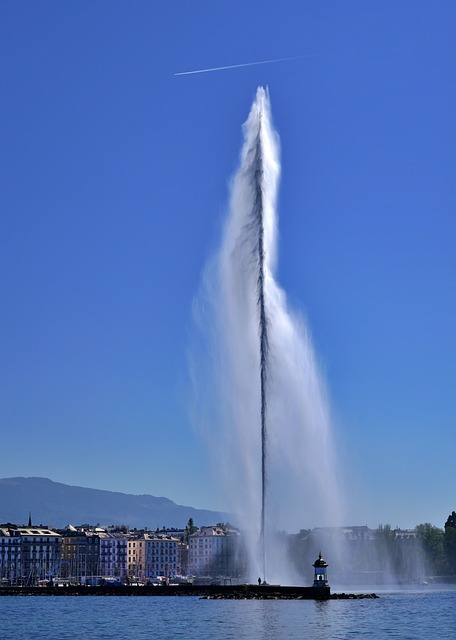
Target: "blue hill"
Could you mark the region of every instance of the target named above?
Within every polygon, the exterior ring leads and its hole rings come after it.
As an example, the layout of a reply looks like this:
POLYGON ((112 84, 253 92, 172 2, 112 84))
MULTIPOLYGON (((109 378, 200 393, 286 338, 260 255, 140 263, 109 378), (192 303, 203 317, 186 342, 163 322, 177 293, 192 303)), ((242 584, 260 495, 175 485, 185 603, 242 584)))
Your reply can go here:
POLYGON ((45 524, 51 527, 61 528, 70 523, 74 525, 85 524, 97 524, 104 526, 125 524, 132 528, 184 528, 189 518, 193 518, 195 525, 200 526, 233 520, 229 514, 179 505, 164 497, 156 497, 152 495, 134 495, 62 484, 46 478, 33 477, 0 478, 0 522, 6 523, 25 524, 31 511, 34 524, 45 524))

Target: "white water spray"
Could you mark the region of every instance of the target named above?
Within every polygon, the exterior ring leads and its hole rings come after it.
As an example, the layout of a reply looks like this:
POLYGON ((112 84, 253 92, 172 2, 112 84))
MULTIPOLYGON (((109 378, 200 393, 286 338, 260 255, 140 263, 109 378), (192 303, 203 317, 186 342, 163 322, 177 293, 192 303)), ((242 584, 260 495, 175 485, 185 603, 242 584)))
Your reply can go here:
POLYGON ((279 287, 274 277, 277 254, 277 193, 280 174, 279 139, 272 125, 268 92, 259 88, 244 128, 244 140, 239 167, 232 184, 229 211, 219 252, 206 270, 202 290, 195 304, 198 319, 203 329, 208 349, 204 367, 198 367, 198 420, 204 423, 217 480, 223 483, 230 510, 236 513, 247 538, 250 581, 261 575, 271 582, 290 582, 295 580, 283 549, 279 548, 274 535, 276 531, 339 523, 337 509, 339 504, 329 416, 324 387, 317 368, 308 330, 304 322, 288 308, 284 291, 279 287))

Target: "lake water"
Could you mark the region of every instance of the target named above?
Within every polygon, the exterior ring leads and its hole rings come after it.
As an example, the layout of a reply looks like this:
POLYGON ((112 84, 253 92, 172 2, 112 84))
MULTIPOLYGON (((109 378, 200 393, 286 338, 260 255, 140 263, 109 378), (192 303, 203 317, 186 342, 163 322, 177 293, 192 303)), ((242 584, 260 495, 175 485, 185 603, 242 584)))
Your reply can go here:
POLYGON ((163 640, 184 638, 188 640, 209 638, 241 640, 267 640, 288 639, 331 640, 361 638, 416 640, 437 638, 456 639, 456 589, 391 592, 378 592, 379 600, 332 600, 324 602, 307 601, 215 600, 202 600, 196 597, 51 597, 20 597, 8 596, 0 597, 0 640, 57 640, 76 639, 163 640))

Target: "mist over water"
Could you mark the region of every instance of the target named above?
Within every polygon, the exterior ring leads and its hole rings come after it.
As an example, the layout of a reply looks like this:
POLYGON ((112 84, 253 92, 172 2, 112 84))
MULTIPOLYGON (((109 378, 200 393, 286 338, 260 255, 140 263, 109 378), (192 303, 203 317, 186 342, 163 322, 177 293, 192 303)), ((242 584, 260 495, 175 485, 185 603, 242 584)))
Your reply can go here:
MULTIPOLYGON (((270 582, 295 582, 296 578, 287 562, 285 550, 280 548, 274 536, 276 531, 295 532, 302 528, 341 524, 339 494, 329 410, 324 383, 319 372, 309 330, 303 318, 289 308, 285 294, 275 279, 278 236, 277 198, 280 175, 279 138, 272 125, 268 92, 260 86, 243 129, 244 137, 239 168, 232 181, 229 205, 220 248, 205 270, 201 289, 194 306, 196 320, 203 333, 203 349, 192 361, 196 392, 196 421, 203 427, 214 469, 214 481, 222 486, 228 509, 237 514, 239 525, 247 535, 250 580, 263 575, 260 540, 262 496, 262 404, 265 417, 265 470, 266 476, 265 503, 266 578, 270 582), (267 338, 267 358, 262 350, 263 330, 267 338), (262 286, 263 306, 260 299, 259 280, 262 286)), ((302 238, 303 251, 308 240, 302 238)))

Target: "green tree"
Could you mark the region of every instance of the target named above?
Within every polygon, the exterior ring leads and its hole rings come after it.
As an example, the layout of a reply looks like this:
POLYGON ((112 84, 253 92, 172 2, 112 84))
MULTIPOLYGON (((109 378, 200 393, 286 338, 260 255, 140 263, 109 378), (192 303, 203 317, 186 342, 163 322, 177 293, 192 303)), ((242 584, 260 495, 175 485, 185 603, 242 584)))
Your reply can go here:
POLYGON ((194 524, 193 518, 190 517, 184 531, 184 535, 186 542, 188 542, 188 538, 191 534, 195 533, 198 529, 194 524))
POLYGON ((417 525, 416 531, 421 543, 424 556, 425 569, 427 573, 437 575, 445 573, 446 569, 446 560, 444 548, 444 534, 443 530, 428 523, 417 525))
POLYGON ((452 528, 456 529, 456 513, 454 510, 448 517, 446 522, 444 526, 446 531, 447 528, 452 528))
POLYGON ((444 547, 448 570, 452 574, 456 574, 456 513, 454 510, 448 517, 444 527, 444 547))

